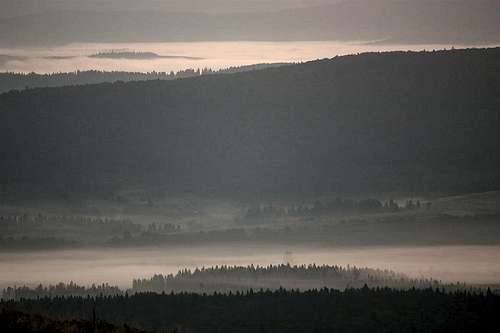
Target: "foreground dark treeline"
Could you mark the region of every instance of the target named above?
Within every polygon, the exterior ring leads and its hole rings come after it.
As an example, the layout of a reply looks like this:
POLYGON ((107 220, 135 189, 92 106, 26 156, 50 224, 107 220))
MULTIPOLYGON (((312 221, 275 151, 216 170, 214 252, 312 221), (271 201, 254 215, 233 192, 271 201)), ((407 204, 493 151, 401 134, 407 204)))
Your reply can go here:
POLYGON ((343 292, 335 290, 325 289, 302 292, 285 290, 239 293, 228 295, 217 294, 208 296, 197 294, 156 294, 150 293, 127 296, 87 298, 62 298, 0 302, 0 308, 41 314, 58 319, 90 319, 94 309, 99 319, 119 325, 126 324, 138 328, 159 331, 177 329, 177 332, 253 332, 455 332, 498 332, 497 319, 500 308, 500 297, 490 293, 480 294, 465 292, 447 293, 433 289, 400 291, 389 289, 371 289, 364 287, 360 289, 349 289, 343 292))
MULTIPOLYGON (((328 193, 384 191, 483 191, 500 187, 500 154, 498 154, 500 108, 500 48, 428 52, 398 52, 340 57, 334 59, 228 75, 207 75, 181 80, 162 80, 27 90, 0 94, 0 181, 5 193, 38 193, 51 194, 79 193, 106 194, 128 186, 155 187, 167 193, 328 193)), ((16 196, 3 194, 6 200, 16 196)))
POLYGON ((60 321, 51 319, 38 315, 32 315, 16 311, 2 311, 0 313, 0 328, 3 332, 16 333, 146 333, 144 331, 133 329, 126 325, 118 326, 99 321, 88 321, 72 319, 73 320, 64 320, 60 321))

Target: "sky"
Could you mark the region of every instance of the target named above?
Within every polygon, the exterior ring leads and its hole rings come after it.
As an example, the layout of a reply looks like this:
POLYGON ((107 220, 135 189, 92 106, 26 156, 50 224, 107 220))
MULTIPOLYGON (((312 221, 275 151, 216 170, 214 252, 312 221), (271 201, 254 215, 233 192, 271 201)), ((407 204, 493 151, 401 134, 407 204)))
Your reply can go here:
POLYGON ((275 10, 335 3, 342 0, 0 0, 1 5, 0 18, 12 17, 32 14, 36 14, 49 11, 72 10, 98 10, 102 11, 113 10, 131 10, 158 9, 172 11, 190 11, 213 12, 250 11, 275 10))
POLYGON ((388 40, 392 43, 443 43, 482 44, 500 41, 500 1, 495 0, 290 0, 87 0, 0 0, 2 4, 0 18, 0 46, 46 46, 79 43, 230 41, 323 41, 388 40))

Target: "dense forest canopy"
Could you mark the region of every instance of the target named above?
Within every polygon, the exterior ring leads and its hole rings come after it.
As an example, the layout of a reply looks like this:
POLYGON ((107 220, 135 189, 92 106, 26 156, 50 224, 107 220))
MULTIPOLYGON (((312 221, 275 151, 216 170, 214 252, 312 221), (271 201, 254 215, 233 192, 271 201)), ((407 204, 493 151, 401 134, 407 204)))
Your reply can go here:
POLYGON ((0 313, 0 327, 10 333, 85 333, 89 332, 96 333, 148 333, 144 331, 131 328, 126 325, 121 325, 117 326, 102 321, 92 320, 55 320, 40 315, 32 314, 28 314, 16 311, 2 310, 0 313))
POLYGON ((449 293, 433 289, 399 291, 385 288, 370 289, 364 288, 341 291, 328 289, 314 290, 304 292, 280 290, 274 291, 249 291, 244 293, 204 295, 186 293, 176 294, 159 294, 149 293, 111 297, 107 296, 97 297, 40 298, 35 300, 7 301, 0 302, 0 307, 6 311, 21 311, 45 315, 58 320, 71 319, 91 320, 93 312, 100 321, 163 332, 168 331, 185 332, 379 332, 496 332, 498 312, 500 308, 500 297, 490 293, 473 293, 464 291, 449 293))
POLYGON ((477 190, 498 188, 500 160, 498 152, 500 113, 500 48, 428 52, 398 52, 349 56, 226 76, 203 76, 193 79, 106 84, 33 90, 0 94, 1 182, 6 189, 28 183, 46 192, 98 191, 133 185, 165 187, 169 192, 195 191, 200 192, 271 192, 310 193, 332 191, 395 190, 477 190))
POLYGON ((175 292, 218 293, 243 292, 251 289, 258 290, 276 290, 281 288, 296 290, 309 290, 315 288, 331 288, 343 290, 347 288, 362 287, 366 284, 371 287, 389 287, 403 289, 418 288, 441 287, 454 290, 466 288, 465 284, 460 285, 442 284, 438 280, 428 279, 413 279, 403 274, 388 270, 365 268, 360 268, 353 266, 344 267, 336 265, 292 265, 288 264, 261 266, 230 266, 224 265, 205 268, 197 268, 193 270, 185 269, 173 274, 164 275, 156 274, 150 278, 134 279, 131 292, 147 292, 166 293, 175 292))

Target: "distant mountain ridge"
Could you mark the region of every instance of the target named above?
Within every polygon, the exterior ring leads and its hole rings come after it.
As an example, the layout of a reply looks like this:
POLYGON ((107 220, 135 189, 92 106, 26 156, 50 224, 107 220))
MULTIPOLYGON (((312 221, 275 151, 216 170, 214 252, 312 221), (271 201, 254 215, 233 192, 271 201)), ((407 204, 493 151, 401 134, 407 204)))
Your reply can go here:
POLYGON ((500 48, 428 52, 400 52, 364 54, 229 75, 210 75, 174 81, 151 81, 25 90, 0 95, 0 179, 4 189, 36 188, 44 193, 98 191, 108 191, 133 185, 162 187, 168 192, 231 193, 314 193, 348 191, 416 191, 449 190, 474 191, 500 188, 500 155, 498 149, 500 138, 500 48))
POLYGON ((0 46, 39 45, 58 45, 75 42, 157 42, 220 41, 301 41, 310 40, 377 41, 382 40, 387 43, 415 43, 430 44, 434 43, 483 44, 500 42, 500 8, 497 0, 416 1, 372 0, 368 1, 352 0, 300 8, 284 8, 278 11, 265 10, 227 13, 223 12, 214 13, 181 11, 177 12, 149 9, 126 11, 110 10, 106 11, 84 10, 55 11, 0 19, 0 46))

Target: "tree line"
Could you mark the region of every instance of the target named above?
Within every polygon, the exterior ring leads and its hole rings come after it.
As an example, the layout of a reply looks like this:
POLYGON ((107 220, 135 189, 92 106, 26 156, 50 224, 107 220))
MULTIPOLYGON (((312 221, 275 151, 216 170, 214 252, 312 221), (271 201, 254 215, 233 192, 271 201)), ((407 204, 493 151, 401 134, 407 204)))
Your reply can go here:
POLYGON ((33 288, 26 286, 14 286, 3 289, 1 297, 5 300, 12 300, 77 296, 83 297, 108 296, 150 292, 157 293, 179 293, 186 292, 207 293, 227 293, 244 292, 248 290, 277 290, 281 288, 292 290, 305 290, 327 288, 331 288, 343 290, 347 288, 359 288, 365 285, 372 287, 389 287, 397 289, 405 289, 416 288, 423 289, 431 287, 444 289, 448 291, 461 290, 481 290, 474 287, 459 283, 453 284, 445 283, 429 278, 411 278, 405 275, 394 271, 351 266, 327 265, 293 265, 287 264, 260 266, 230 266, 224 265, 211 267, 179 270, 176 274, 156 274, 148 278, 133 278, 131 288, 123 289, 107 284, 94 285, 87 287, 78 285, 73 282, 44 286, 40 284, 33 288))
POLYGON ((20 215, 0 215, 0 227, 23 226, 23 227, 38 226, 62 225, 71 226, 88 226, 97 225, 102 227, 105 226, 110 226, 127 227, 132 229, 136 229, 140 227, 138 224, 133 223, 130 219, 126 218, 122 219, 118 218, 114 218, 70 215, 48 215, 38 214, 34 215, 26 214, 20 215))
POLYGON ((500 307, 500 297, 488 291, 484 292, 459 291, 449 292, 434 288, 401 290, 386 288, 371 288, 365 287, 341 291, 327 288, 305 291, 279 289, 274 291, 253 291, 207 295, 190 293, 167 294, 143 293, 132 295, 85 297, 65 297, 30 299, 15 301, 0 301, 0 308, 6 311, 21 311, 31 314, 39 314, 59 320, 91 320, 94 316, 98 319, 116 325, 125 325, 158 332, 175 332, 235 333, 276 332, 280 333, 297 332, 433 332, 497 332, 500 307))
POLYGON ((226 68, 219 69, 205 68, 189 68, 176 71, 164 72, 159 72, 155 71, 149 72, 102 71, 96 70, 80 71, 44 74, 32 73, 20 73, 8 72, 0 73, 0 93, 7 92, 11 90, 20 90, 44 87, 53 87, 102 83, 138 81, 161 80, 172 80, 186 78, 197 77, 202 75, 223 74, 229 74, 275 67, 287 65, 286 63, 273 63, 271 64, 260 64, 240 66, 233 66, 226 68))
MULTIPOLYGON (((405 289, 414 287, 418 288, 443 287, 446 285, 432 279, 413 279, 403 274, 388 270, 365 268, 360 268, 353 266, 344 267, 336 265, 293 265, 287 264, 260 266, 217 266, 208 268, 184 269, 176 273, 167 275, 157 274, 149 278, 133 279, 131 292, 154 292, 159 293, 182 292, 190 292, 205 293, 245 291, 251 289, 275 290, 280 288, 305 290, 322 287, 341 289, 352 287, 361 287, 365 284, 371 287, 379 286, 405 289)), ((467 287, 460 284, 454 285, 450 284, 445 286, 449 290, 467 287)))
POLYGON ((125 292, 116 286, 112 286, 106 283, 96 285, 95 283, 88 287, 82 286, 72 282, 66 284, 61 282, 55 285, 44 286, 41 284, 33 288, 26 286, 16 286, 4 288, 2 291, 2 299, 7 300, 34 299, 47 297, 51 298, 58 297, 78 296, 83 297, 92 296, 90 297, 102 296, 121 295, 125 292))
POLYGON ((60 247, 81 244, 102 244, 114 238, 118 237, 129 239, 136 235, 141 235, 145 236, 157 234, 173 234, 181 231, 180 225, 171 223, 153 222, 143 225, 126 218, 117 218, 86 216, 48 215, 38 214, 34 215, 25 214, 21 215, 0 215, 0 244, 4 248, 23 248, 60 247))
POLYGON ((324 202, 317 200, 312 204, 286 206, 269 204, 267 205, 262 204, 250 206, 243 215, 244 219, 280 217, 321 215, 358 212, 382 212, 386 211, 395 212, 403 210, 414 210, 423 208, 430 209, 432 204, 431 202, 422 203, 418 200, 409 199, 402 205, 392 199, 388 200, 383 203, 377 199, 370 198, 358 200, 338 198, 329 202, 324 202))
POLYGON ((67 320, 56 320, 48 317, 35 314, 29 314, 17 311, 0 310, 0 327, 7 332, 12 333, 148 333, 144 331, 132 328, 127 325, 113 325, 99 320, 79 320, 75 319, 67 320))
POLYGON ((159 232, 169 233, 181 231, 181 226, 173 223, 153 222, 143 225, 137 223, 128 218, 116 218, 69 215, 49 215, 37 214, 35 215, 23 214, 21 215, 0 215, 0 230, 5 234, 9 232, 33 230, 39 228, 71 227, 82 228, 97 228, 100 230, 107 230, 117 232, 127 231, 131 233, 146 232, 150 233, 159 232))

